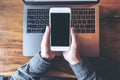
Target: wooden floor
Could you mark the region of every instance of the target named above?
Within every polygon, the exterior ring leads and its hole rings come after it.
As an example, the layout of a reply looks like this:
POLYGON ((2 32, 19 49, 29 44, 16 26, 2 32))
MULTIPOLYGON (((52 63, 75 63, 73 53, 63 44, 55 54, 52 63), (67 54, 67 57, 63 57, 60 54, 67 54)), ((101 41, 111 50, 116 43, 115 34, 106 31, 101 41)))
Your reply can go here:
MULTIPOLYGON (((30 58, 31 57, 24 57, 22 53, 22 49, 23 31, 23 6, 24 8, 23 1, 21 0, 1 0, 0 3, 0 75, 3 76, 9 76, 13 74, 19 66, 20 66, 27 62, 30 58)), ((113 61, 112 64, 115 60, 116 65, 114 66, 118 66, 118 71, 120 71, 120 34, 120 0, 100 0, 100 4, 99 2, 100 8, 100 44, 101 50, 100 54, 101 56, 99 57, 105 58, 111 61, 113 61)), ((70 75, 64 74, 65 75, 74 77, 72 72, 70 70, 70 75)), ((59 70, 63 71, 67 69, 60 69, 59 67, 59 70)), ((68 68, 67 66, 64 68, 68 68)), ((58 68, 56 68, 57 71, 58 68)), ((60 74, 59 72, 58 74, 60 74)))

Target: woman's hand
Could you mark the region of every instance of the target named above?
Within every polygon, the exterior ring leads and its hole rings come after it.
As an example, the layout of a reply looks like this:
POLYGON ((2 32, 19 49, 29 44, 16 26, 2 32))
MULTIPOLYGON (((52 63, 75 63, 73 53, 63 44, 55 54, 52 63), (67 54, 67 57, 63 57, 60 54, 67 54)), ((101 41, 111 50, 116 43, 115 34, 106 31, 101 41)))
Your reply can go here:
POLYGON ((41 45, 41 54, 40 54, 42 58, 46 59, 46 60, 50 61, 55 58, 55 57, 57 53, 50 50, 50 30, 49 26, 47 26, 42 40, 41 45))
POLYGON ((78 48, 79 44, 77 41, 76 33, 75 32, 73 26, 71 29, 72 42, 71 45, 71 49, 69 51, 65 52, 63 52, 63 56, 65 59, 66 60, 71 64, 75 64, 79 62, 80 61, 80 57, 78 48))

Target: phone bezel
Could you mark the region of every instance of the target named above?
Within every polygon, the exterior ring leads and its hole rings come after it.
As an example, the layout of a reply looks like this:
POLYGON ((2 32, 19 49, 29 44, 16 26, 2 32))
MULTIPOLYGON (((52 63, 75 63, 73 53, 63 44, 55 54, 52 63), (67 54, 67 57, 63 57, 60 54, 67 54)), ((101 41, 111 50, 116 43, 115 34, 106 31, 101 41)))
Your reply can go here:
MULTIPOLYGON (((60 8, 56 7, 53 7, 55 8, 50 8, 49 15, 49 19, 50 29, 51 27, 51 13, 70 13, 71 16, 71 9, 67 7, 68 8, 64 7, 58 7, 60 8)), ((71 30, 70 32, 71 22, 71 17, 70 15, 70 19, 69 22, 70 20, 69 29, 69 46, 52 46, 51 43, 51 33, 50 36, 50 49, 53 51, 68 51, 70 48, 70 36, 71 30)))

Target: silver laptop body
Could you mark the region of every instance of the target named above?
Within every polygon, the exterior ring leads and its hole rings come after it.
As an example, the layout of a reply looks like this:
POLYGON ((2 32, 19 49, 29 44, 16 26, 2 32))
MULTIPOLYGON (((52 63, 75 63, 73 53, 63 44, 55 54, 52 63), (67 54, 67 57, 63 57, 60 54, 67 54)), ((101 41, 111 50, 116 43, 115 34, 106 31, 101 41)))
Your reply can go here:
POLYGON ((74 14, 74 16, 71 16, 73 20, 71 21, 72 25, 73 27, 74 25, 78 38, 79 43, 80 41, 80 53, 82 56, 95 57, 99 56, 99 7, 97 3, 100 1, 98 0, 24 0, 24 18, 23 35, 23 55, 26 56, 33 56, 37 53, 41 51, 41 47, 40 47, 42 39, 45 29, 46 26, 49 25, 49 9, 52 7, 70 7, 72 10, 72 14, 74 14), (39 16, 30 16, 34 14, 39 15, 39 16), (48 16, 43 16, 43 17, 40 15, 44 15, 45 14, 48 16), (83 15, 86 14, 85 16, 80 16, 83 15), (90 16, 86 16, 89 15, 90 13, 90 16), (43 25, 41 26, 41 23, 43 25), (36 29, 39 28, 41 29, 36 29), (77 11, 78 10, 80 11, 77 11), (93 15, 95 16, 92 16, 93 15), (87 20, 89 21, 86 21, 87 20))

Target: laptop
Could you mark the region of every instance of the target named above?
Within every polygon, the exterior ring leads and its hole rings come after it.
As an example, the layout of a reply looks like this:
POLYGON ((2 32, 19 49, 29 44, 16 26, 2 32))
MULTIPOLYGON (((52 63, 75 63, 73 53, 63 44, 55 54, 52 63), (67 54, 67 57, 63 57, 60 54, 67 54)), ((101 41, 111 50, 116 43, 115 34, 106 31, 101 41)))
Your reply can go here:
POLYGON ((71 8, 71 25, 74 26, 78 39, 78 40, 80 43, 80 45, 79 50, 81 55, 84 56, 91 57, 95 57, 99 56, 99 6, 97 3, 100 1, 98 0, 24 0, 24 16, 23 41, 23 55, 26 56, 33 56, 37 53, 41 51, 41 47, 40 47, 43 35, 45 31, 45 28, 48 24, 49 26, 49 9, 52 7, 67 7, 71 8))

